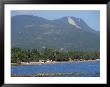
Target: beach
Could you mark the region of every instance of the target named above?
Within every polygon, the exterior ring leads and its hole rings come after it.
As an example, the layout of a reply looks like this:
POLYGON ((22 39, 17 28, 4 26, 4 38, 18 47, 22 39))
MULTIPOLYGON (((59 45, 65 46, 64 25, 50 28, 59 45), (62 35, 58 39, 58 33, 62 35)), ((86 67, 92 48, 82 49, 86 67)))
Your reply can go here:
POLYGON ((63 63, 67 63, 80 62, 90 62, 99 61, 97 60, 84 60, 82 61, 64 61, 60 62, 56 61, 44 62, 22 62, 19 64, 15 63, 11 63, 11 67, 12 66, 25 65, 35 65, 39 64, 37 65, 46 64, 50 64, 63 63))

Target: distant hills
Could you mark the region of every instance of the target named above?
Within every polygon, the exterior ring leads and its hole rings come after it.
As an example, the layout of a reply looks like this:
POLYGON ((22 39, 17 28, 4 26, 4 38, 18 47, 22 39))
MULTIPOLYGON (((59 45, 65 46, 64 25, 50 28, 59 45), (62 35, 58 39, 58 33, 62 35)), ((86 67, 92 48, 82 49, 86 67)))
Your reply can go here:
POLYGON ((48 20, 41 17, 28 15, 16 15, 18 16, 13 16, 11 19, 11 43, 12 47, 18 47, 27 49, 34 48, 40 49, 47 48, 59 48, 60 50, 67 51, 100 51, 100 32, 98 31, 96 31, 89 27, 82 19, 73 17, 74 16, 69 16, 60 18, 55 20, 48 20))

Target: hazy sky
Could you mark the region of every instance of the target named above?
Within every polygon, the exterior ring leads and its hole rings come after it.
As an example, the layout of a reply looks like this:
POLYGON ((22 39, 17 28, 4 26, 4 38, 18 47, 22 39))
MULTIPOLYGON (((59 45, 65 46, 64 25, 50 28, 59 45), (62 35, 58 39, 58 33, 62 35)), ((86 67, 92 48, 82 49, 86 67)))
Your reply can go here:
POLYGON ((52 20, 67 16, 73 16, 74 17, 83 19, 92 29, 97 30, 99 31, 100 29, 100 11, 98 10, 15 10, 11 11, 11 16, 20 15, 32 15, 42 17, 47 19, 52 20))

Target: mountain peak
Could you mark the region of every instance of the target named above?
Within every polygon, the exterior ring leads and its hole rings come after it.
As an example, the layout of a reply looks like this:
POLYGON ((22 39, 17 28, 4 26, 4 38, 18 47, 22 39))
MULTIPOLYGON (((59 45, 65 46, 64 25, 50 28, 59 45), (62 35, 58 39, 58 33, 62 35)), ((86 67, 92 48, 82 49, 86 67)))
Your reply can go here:
POLYGON ((18 47, 28 49, 34 48, 41 49, 46 47, 47 48, 57 48, 61 50, 62 51, 100 51, 100 33, 92 30, 82 19, 74 17, 75 16, 68 16, 60 18, 55 20, 51 20, 45 19, 41 17, 33 16, 25 16, 20 15, 22 16, 16 16, 11 18, 11 34, 12 32, 11 39, 11 43, 12 43, 11 47, 18 47), (81 31, 80 29, 81 26, 81 31))
POLYGON ((78 25, 77 24, 75 20, 75 17, 71 16, 68 16, 67 19, 68 19, 68 23, 71 25, 75 26, 76 28, 80 28, 80 29, 82 28, 78 25))

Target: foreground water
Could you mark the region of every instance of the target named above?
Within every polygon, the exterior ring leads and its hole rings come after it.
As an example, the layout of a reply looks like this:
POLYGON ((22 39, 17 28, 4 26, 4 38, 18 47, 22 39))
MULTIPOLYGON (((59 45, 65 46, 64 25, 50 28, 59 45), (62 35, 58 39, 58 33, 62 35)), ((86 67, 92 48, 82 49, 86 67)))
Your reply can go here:
MULTIPOLYGON (((18 66, 11 67, 11 74, 21 75, 25 74, 23 75, 29 74, 27 75, 32 74, 47 73, 90 73, 88 74, 82 74, 78 76, 83 77, 99 77, 100 75, 100 61, 94 61, 92 62, 75 62, 69 63, 71 62, 66 63, 62 63, 50 64, 34 65, 30 65, 18 66)), ((72 75, 64 75, 67 76, 72 77, 72 75)))

